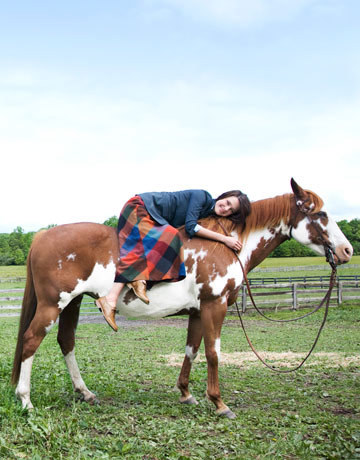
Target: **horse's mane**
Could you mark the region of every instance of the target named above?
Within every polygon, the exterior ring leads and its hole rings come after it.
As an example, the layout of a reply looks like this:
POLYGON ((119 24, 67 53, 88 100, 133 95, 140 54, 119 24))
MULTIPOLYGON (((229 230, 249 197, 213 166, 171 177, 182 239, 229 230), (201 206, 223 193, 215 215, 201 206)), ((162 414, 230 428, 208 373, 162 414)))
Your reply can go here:
MULTIPOLYGON (((276 227, 282 223, 288 224, 290 220, 294 195, 289 193, 271 198, 256 201, 251 203, 251 211, 245 222, 245 226, 233 223, 230 219, 211 216, 201 220, 199 224, 209 229, 220 233, 224 233, 222 226, 229 234, 235 230, 241 239, 245 239, 252 231, 266 227, 276 227)), ((314 204, 313 213, 319 212, 323 205, 323 200, 312 191, 305 190, 310 201, 314 204)))

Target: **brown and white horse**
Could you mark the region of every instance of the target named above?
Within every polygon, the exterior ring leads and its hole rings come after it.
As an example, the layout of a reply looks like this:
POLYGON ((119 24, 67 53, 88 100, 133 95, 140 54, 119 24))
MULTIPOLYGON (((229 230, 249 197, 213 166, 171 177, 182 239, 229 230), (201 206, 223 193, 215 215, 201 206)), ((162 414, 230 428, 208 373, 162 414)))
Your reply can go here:
MULTIPOLYGON (((95 396, 86 386, 80 374, 75 357, 75 333, 83 294, 88 293, 95 296, 105 296, 112 286, 119 252, 117 236, 114 229, 103 225, 90 223, 79 223, 55 227, 35 236, 29 255, 27 281, 22 308, 17 345, 13 367, 12 382, 17 385, 16 392, 24 408, 31 409, 30 390, 30 379, 34 355, 42 340, 59 318, 58 340, 76 392, 80 392, 85 401, 94 402, 95 396)), ((234 303, 243 281, 243 274, 235 254, 224 245, 201 238, 188 239, 183 230, 187 275, 184 280, 176 283, 157 283, 147 292, 151 303, 147 306, 137 299, 131 291, 124 289, 118 303, 118 312, 133 317, 158 318, 185 312, 189 314, 188 333, 184 360, 177 384, 181 394, 181 403, 196 404, 188 388, 190 370, 203 337, 208 368, 207 396, 215 404, 217 413, 232 418, 236 415, 224 404, 220 394, 218 376, 218 365, 220 358, 220 338, 222 326, 228 305, 234 303)), ((226 218, 221 220, 223 227, 243 241, 243 247, 239 255, 246 272, 250 271, 269 255, 280 244, 291 237, 322 255, 327 251, 331 251, 337 264, 348 262, 352 255, 352 247, 334 221, 324 212, 322 199, 312 192, 304 190, 291 180, 293 193, 253 202, 251 213, 247 219, 245 229, 236 226, 226 218)), ((201 224, 221 232, 218 222, 213 218, 208 218, 201 224)))

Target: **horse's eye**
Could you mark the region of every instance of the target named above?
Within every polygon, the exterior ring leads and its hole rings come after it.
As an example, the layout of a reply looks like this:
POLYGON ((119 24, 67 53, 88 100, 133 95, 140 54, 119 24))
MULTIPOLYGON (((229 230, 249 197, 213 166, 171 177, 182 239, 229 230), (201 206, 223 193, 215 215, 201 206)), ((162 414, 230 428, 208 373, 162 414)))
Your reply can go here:
POLYGON ((318 216, 321 218, 327 218, 327 213, 323 211, 319 211, 321 212, 318 212, 318 216))

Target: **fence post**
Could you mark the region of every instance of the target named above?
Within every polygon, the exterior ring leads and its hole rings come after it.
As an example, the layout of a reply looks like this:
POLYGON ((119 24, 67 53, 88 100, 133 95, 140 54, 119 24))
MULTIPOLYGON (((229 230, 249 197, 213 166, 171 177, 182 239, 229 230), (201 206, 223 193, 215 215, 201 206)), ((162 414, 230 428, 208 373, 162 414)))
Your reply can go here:
POLYGON ((292 286, 292 294, 293 306, 293 310, 297 310, 297 283, 293 283, 292 286))
POLYGON ((245 284, 242 287, 242 313, 245 313, 246 309, 247 299, 247 288, 245 284))
POLYGON ((337 292, 337 302, 339 306, 342 302, 342 293, 343 283, 340 281, 338 281, 337 292))

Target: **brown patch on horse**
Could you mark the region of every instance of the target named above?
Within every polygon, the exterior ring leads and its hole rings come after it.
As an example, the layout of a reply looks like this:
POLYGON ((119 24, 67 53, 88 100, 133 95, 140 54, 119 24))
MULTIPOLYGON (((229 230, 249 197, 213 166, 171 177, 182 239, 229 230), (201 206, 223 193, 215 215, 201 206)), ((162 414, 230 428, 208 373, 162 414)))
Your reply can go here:
POLYGON ((195 260, 191 254, 186 258, 185 263, 186 269, 186 273, 188 274, 192 273, 195 262, 195 260))

